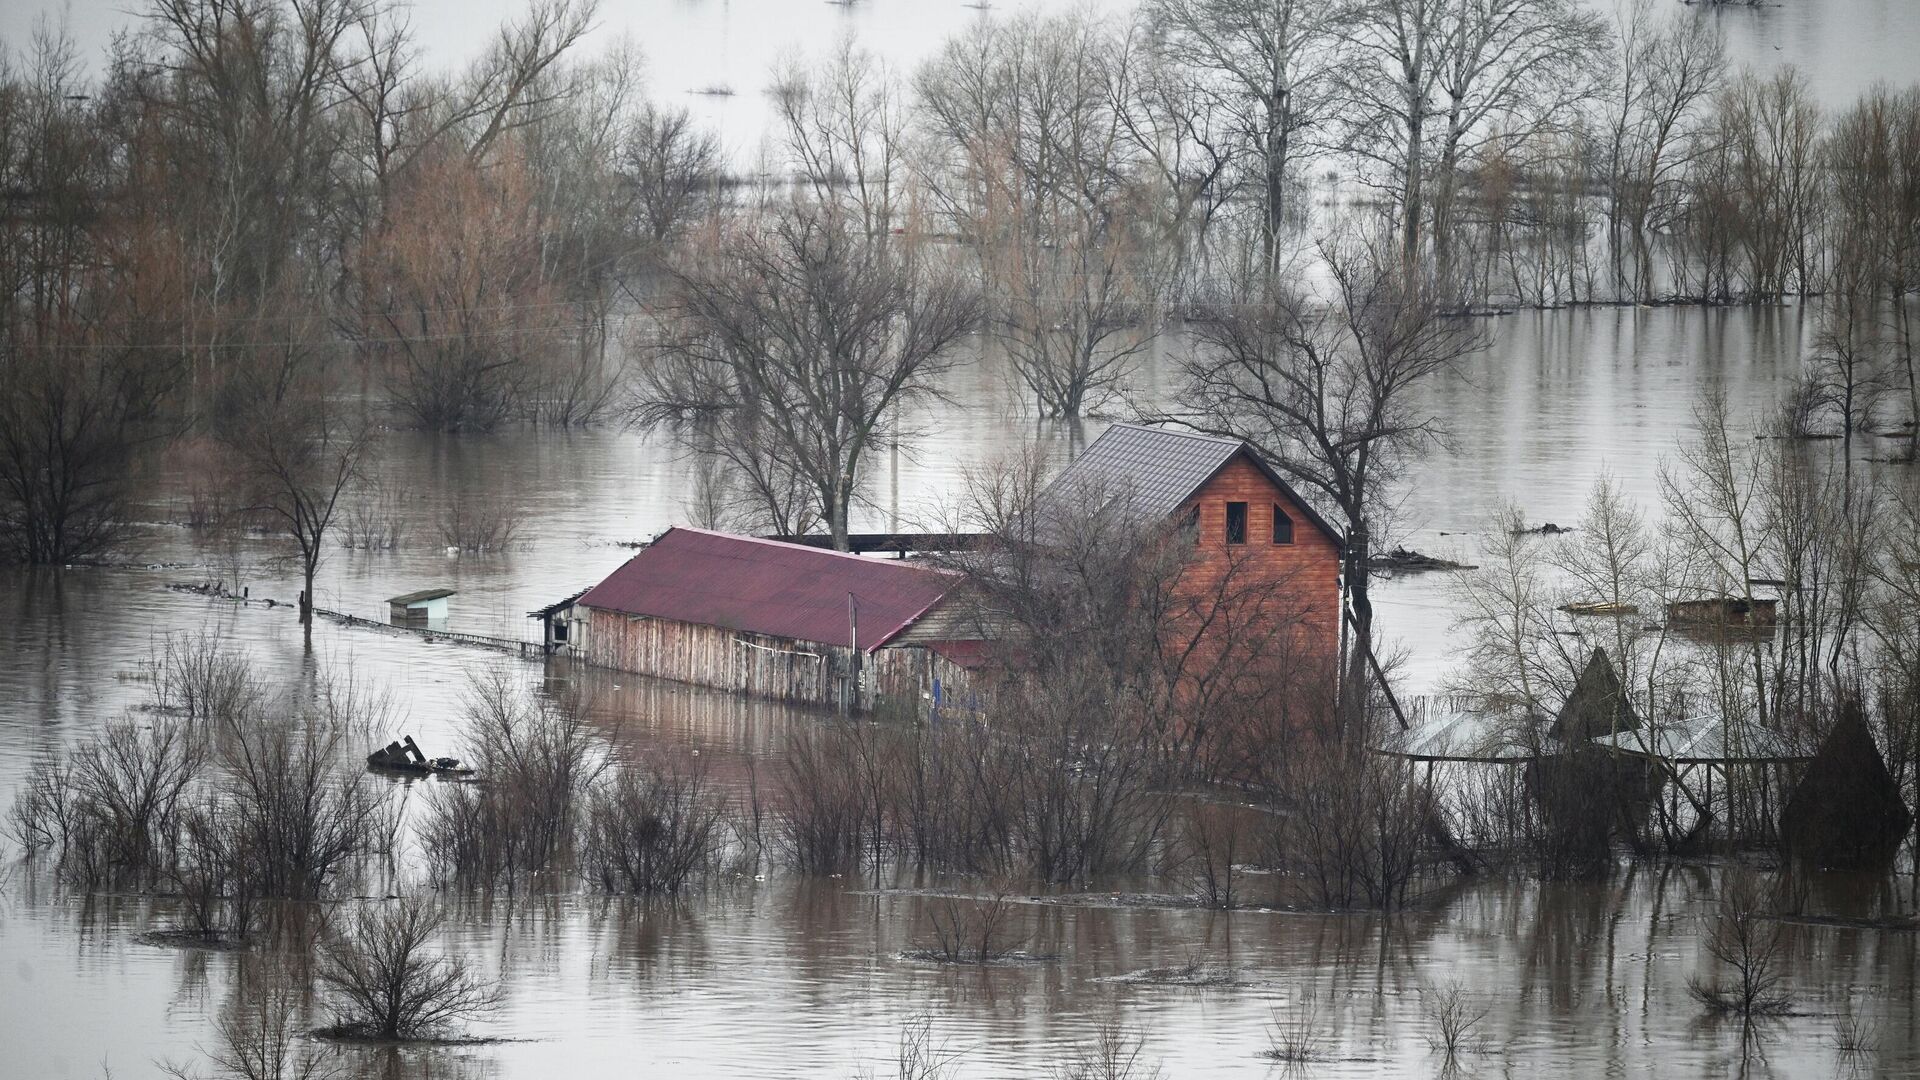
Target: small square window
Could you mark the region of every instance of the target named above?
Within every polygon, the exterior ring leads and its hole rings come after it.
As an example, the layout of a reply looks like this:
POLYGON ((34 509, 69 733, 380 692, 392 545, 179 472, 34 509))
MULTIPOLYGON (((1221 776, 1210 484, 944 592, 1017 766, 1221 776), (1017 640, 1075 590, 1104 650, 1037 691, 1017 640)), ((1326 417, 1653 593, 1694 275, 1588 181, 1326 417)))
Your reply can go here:
POLYGON ((1273 505, 1273 519, 1272 542, 1276 545, 1291 545, 1294 541, 1293 522, 1280 505, 1273 505))
POLYGON ((1246 544, 1248 535, 1248 502, 1228 502, 1226 506, 1226 543, 1231 544, 1246 544))

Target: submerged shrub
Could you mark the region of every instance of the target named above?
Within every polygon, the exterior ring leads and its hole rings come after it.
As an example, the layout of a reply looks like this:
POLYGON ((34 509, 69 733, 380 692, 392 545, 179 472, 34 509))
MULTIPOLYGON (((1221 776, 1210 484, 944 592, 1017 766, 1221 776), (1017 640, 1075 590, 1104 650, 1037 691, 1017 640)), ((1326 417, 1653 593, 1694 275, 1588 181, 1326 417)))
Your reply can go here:
POLYGON ((659 771, 639 766, 628 766, 594 788, 589 799, 582 862, 586 877, 608 891, 644 895, 672 894, 687 888, 712 867, 724 845, 725 805, 710 793, 704 771, 659 771))
POLYGON ((1728 874, 1722 881, 1722 891, 1702 946, 1723 972, 1710 978, 1696 976, 1689 979, 1688 992, 1709 1011, 1748 1018, 1786 1012, 1792 1001, 1783 991, 1784 939, 1780 923, 1768 917, 1764 892, 1750 875, 1728 874))
POLYGON ((512 872, 544 870, 572 857, 587 791, 610 765, 604 747, 579 704, 531 694, 517 685, 509 669, 492 669, 474 678, 465 697, 465 740, 471 760, 485 782, 480 785, 435 785, 420 832, 428 858, 442 879, 481 880, 512 872))
POLYGON ((329 683, 312 699, 269 700, 243 660, 203 641, 172 643, 161 654, 153 712, 113 722, 62 760, 40 769, 18 796, 8 815, 8 828, 30 853, 53 852, 65 879, 88 889, 111 881, 143 887, 165 883, 184 899, 190 930, 208 939, 246 933, 257 898, 318 896, 353 859, 389 849, 396 820, 345 744, 353 725, 366 722, 369 701, 349 688, 329 683))
POLYGON ((812 873, 838 873, 857 867, 867 853, 876 855, 887 847, 886 826, 891 816, 889 795, 883 784, 888 771, 883 765, 879 725, 842 719, 818 726, 802 726, 789 738, 778 795, 785 812, 780 828, 787 852, 798 869, 812 873))
POLYGON ((1310 904, 1331 909, 1373 908, 1386 909, 1404 906, 1427 865, 1434 808, 1430 794, 1399 761, 1370 752, 1362 740, 1301 737, 1287 771, 1288 812, 1276 820, 1274 863, 1292 872, 1310 904))
POLYGON ((1025 935, 1015 934, 1012 925, 1016 908, 1006 892, 1001 890, 983 898, 940 897, 933 900, 928 911, 933 942, 920 955, 945 962, 983 964, 1012 955, 1026 940, 1025 935))
POLYGON ((445 924, 442 910, 425 899, 410 897, 396 902, 361 908, 321 940, 315 975, 333 1015, 332 1034, 402 1041, 444 1034, 461 1023, 483 1017, 498 1006, 500 987, 474 974, 460 958, 433 951, 430 944, 445 924))
POLYGON ((345 753, 345 725, 329 712, 305 712, 281 720, 260 716, 238 718, 223 727, 220 760, 223 773, 213 812, 226 817, 243 867, 237 872, 259 895, 294 898, 316 897, 352 858, 389 851, 397 820, 356 759, 345 753))
POLYGON ((192 787, 202 772, 205 757, 185 722, 163 716, 145 724, 129 717, 111 722, 103 732, 79 746, 67 760, 36 772, 9 812, 10 831, 31 854, 50 849, 71 879, 90 886, 111 879, 133 878, 148 884, 177 856, 184 813, 192 787))

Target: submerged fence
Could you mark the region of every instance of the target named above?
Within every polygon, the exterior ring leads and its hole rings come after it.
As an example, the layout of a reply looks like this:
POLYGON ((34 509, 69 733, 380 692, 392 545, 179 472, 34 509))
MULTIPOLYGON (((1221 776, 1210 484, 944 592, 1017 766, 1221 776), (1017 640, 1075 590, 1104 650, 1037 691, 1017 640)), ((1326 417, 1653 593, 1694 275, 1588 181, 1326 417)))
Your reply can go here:
POLYGON ((539 642, 511 639, 422 627, 408 627, 362 617, 315 606, 314 613, 336 620, 344 625, 419 636, 429 641, 443 640, 516 654, 538 660, 545 655, 545 647, 539 642))

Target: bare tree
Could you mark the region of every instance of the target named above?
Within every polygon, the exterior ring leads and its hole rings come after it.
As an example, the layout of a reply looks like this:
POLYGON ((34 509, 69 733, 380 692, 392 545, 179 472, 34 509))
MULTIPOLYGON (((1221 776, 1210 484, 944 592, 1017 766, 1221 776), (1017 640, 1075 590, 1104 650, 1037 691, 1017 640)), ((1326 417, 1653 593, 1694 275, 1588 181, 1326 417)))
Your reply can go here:
POLYGON ((303 584, 298 611, 309 642, 311 637, 315 577, 347 491, 363 478, 373 450, 370 422, 361 411, 335 398, 335 372, 326 360, 337 349, 326 342, 319 320, 291 318, 266 325, 272 335, 287 339, 257 347, 225 386, 214 432, 227 451, 244 494, 239 502, 245 513, 265 519, 296 545, 303 584))
POLYGON ((1335 69, 1341 55, 1338 37, 1347 8, 1298 0, 1153 0, 1145 6, 1149 25, 1162 36, 1161 48, 1179 65, 1193 73, 1199 93, 1218 102, 1231 120, 1231 134, 1253 158, 1264 264, 1270 272, 1279 266, 1279 235, 1301 215, 1290 203, 1289 187, 1309 153, 1310 139, 1334 114, 1335 69))
POLYGON ((632 185, 642 232, 657 253, 663 253, 681 239, 690 224, 706 215, 721 179, 722 155, 717 135, 697 127, 686 109, 669 109, 650 103, 641 108, 624 133, 620 162, 625 180, 632 185))
POLYGON ((1688 171, 1682 243, 1674 249, 1674 268, 1684 294, 1702 301, 1768 303, 1819 287, 1817 234, 1823 149, 1820 139, 1820 113, 1804 77, 1789 67, 1766 79, 1746 71, 1715 94, 1711 113, 1693 135, 1693 166, 1688 171))
MULTIPOLYGON (((1768 577, 1766 561, 1773 546, 1772 523, 1762 512, 1766 471, 1756 451, 1733 436, 1725 397, 1709 392, 1695 405, 1695 435, 1680 445, 1677 462, 1662 467, 1660 485, 1669 525, 1693 557, 1681 572, 1697 596, 1737 598, 1752 608, 1757 581, 1768 577)), ((1753 701, 1722 701, 1729 715, 1751 706, 1764 726, 1769 723, 1771 702, 1767 698, 1767 651, 1757 637, 1747 643, 1753 701)), ((1716 659, 1733 651, 1722 649, 1716 659)))
POLYGON ((1362 712, 1372 638, 1372 606, 1369 594, 1370 523, 1407 456, 1441 437, 1439 419, 1414 400, 1418 388, 1482 345, 1481 332, 1468 322, 1443 316, 1425 279, 1402 277, 1396 259, 1383 259, 1377 246, 1328 242, 1320 246, 1334 285, 1325 300, 1267 285, 1221 298, 1195 326, 1196 349, 1183 363, 1186 384, 1179 398, 1186 420, 1204 429, 1244 438, 1270 455, 1275 466, 1337 512, 1346 532, 1343 577, 1354 644, 1348 656, 1341 715, 1354 724, 1362 712))
POLYGON ((1430 244, 1443 289, 1452 286, 1452 245, 1458 192, 1468 164, 1479 152, 1499 143, 1520 140, 1545 125, 1563 122, 1566 111, 1597 89, 1595 65, 1606 53, 1609 41, 1599 17, 1572 0, 1369 0, 1358 5, 1348 36, 1355 48, 1353 62, 1343 65, 1345 92, 1354 111, 1349 149, 1385 168, 1398 217, 1403 273, 1410 275, 1430 244))
POLYGON ((1509 506, 1491 516, 1483 530, 1479 566, 1452 578, 1448 586, 1457 608, 1456 626, 1467 634, 1461 653, 1463 690, 1494 707, 1520 706, 1528 716, 1546 714, 1558 703, 1584 659, 1568 656, 1553 620, 1557 596, 1548 580, 1550 554, 1542 548, 1549 542, 1526 527, 1520 508, 1509 506))
POLYGON ((931 147, 924 177, 933 198, 978 252, 993 325, 1017 376, 1044 415, 1073 417, 1099 405, 1128 374, 1133 360, 1149 343, 1165 280, 1167 238, 1161 205, 1137 168, 1140 146, 1130 125, 1135 64, 1130 39, 1084 13, 989 24, 949 44, 918 76, 922 120, 931 147))
POLYGON ((896 77, 881 57, 857 46, 850 36, 842 40, 828 60, 810 68, 793 62, 776 73, 772 89, 781 151, 805 189, 807 202, 832 209, 856 234, 884 247, 890 234, 908 224, 908 197, 904 152, 905 102, 896 77))
POLYGON ((824 522, 836 548, 846 549, 850 516, 870 450, 910 438, 902 411, 938 396, 937 377, 949 367, 952 347, 977 323, 978 303, 959 283, 933 274, 903 245, 882 246, 856 231, 857 222, 825 206, 797 203, 770 210, 763 218, 723 222, 708 253, 674 272, 675 290, 660 336, 644 363, 633 417, 638 423, 673 423, 695 449, 714 449, 766 490, 805 489, 810 511, 824 522))
POLYGON ((1823 405, 1838 415, 1842 445, 1842 469, 1851 472, 1854 435, 1870 430, 1873 413, 1887 386, 1879 321, 1874 315, 1871 286, 1861 280, 1872 272, 1854 261, 1864 256, 1856 244, 1843 243, 1834 248, 1835 268, 1829 279, 1829 293, 1819 314, 1812 346, 1810 382, 1815 405, 1823 405))
POLYGON ((1711 21, 1670 9, 1664 17, 1654 15, 1653 0, 1634 0, 1617 13, 1615 66, 1605 105, 1606 148, 1610 186, 1608 212, 1618 274, 1615 285, 1629 297, 1643 297, 1654 287, 1651 236, 1668 228, 1680 209, 1684 177, 1702 143, 1693 136, 1703 108, 1724 81, 1727 64, 1724 42, 1711 21))

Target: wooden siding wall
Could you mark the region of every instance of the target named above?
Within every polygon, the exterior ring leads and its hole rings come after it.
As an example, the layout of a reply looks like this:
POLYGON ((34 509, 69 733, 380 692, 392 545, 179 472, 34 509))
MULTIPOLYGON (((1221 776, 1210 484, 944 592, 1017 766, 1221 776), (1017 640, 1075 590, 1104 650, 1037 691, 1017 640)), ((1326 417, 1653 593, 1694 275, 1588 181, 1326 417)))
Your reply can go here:
POLYGON ((860 660, 864 672, 858 692, 851 676, 856 670, 854 649, 746 633, 722 627, 631 615, 602 609, 581 608, 585 615, 584 641, 572 642, 589 664, 786 702, 841 708, 871 709, 884 707, 925 708, 937 677, 948 700, 963 704, 969 680, 966 670, 923 647, 884 648, 860 660))

